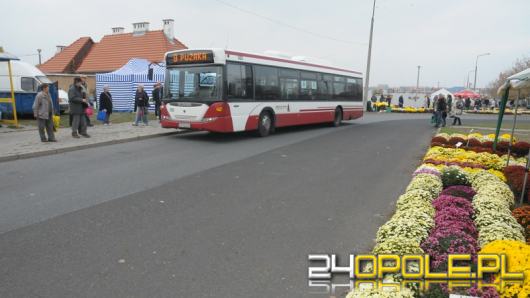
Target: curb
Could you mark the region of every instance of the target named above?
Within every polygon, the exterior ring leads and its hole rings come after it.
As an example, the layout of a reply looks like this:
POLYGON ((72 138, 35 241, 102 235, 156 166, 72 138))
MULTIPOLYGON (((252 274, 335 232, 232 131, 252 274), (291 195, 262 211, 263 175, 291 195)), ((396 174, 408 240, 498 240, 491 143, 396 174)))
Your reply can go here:
POLYGON ((148 135, 142 136, 138 136, 127 138, 115 140, 106 141, 97 143, 81 145, 66 148, 52 149, 44 151, 35 152, 18 154, 0 157, 0 163, 3 162, 18 160, 51 155, 62 153, 103 146, 124 143, 141 140, 172 135, 179 134, 187 133, 189 131, 176 131, 172 132, 167 132, 148 135))

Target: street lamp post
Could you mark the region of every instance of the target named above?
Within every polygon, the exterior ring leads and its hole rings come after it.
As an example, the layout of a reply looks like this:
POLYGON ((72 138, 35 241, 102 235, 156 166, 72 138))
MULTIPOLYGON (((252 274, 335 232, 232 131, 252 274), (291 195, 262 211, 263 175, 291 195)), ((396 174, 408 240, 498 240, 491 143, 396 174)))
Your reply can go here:
POLYGON ((418 67, 417 76, 416 92, 415 95, 414 100, 417 100, 418 98, 417 93, 418 95, 419 88, 419 84, 420 72, 421 66, 419 65, 418 64, 417 69, 418 67))
POLYGON ((470 89, 468 88, 470 88, 470 83, 469 78, 471 73, 475 71, 476 70, 471 70, 469 71, 468 72, 467 79, 467 83, 466 88, 470 89))
POLYGON ((419 65, 416 67, 418 68, 417 75, 417 82, 416 89, 419 90, 419 84, 420 72, 421 66, 419 65))
POLYGON ((477 70, 478 62, 478 58, 482 56, 490 55, 490 53, 485 53, 477 55, 476 59, 475 68, 475 73, 474 80, 473 89, 476 93, 477 87, 476 89, 477 79, 477 70))
POLYGON ((373 33, 374 22, 375 8, 376 0, 374 0, 373 4, 373 8, 371 22, 369 41, 368 53, 367 62, 367 68, 366 73, 364 90, 363 99, 363 109, 366 109, 369 84, 370 69, 371 59, 372 41, 373 33))

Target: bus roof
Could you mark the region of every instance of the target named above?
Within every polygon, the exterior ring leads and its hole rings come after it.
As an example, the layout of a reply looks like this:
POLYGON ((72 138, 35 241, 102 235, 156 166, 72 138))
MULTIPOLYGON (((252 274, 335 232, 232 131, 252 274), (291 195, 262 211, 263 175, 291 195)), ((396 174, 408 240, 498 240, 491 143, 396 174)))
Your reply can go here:
MULTIPOLYGON (((213 54, 213 63, 220 64, 224 64, 228 61, 245 62, 249 63, 282 67, 304 70, 351 76, 356 77, 361 77, 363 73, 347 69, 317 64, 309 62, 296 60, 268 55, 243 52, 239 51, 210 48, 209 49, 203 48, 198 49, 190 49, 173 51, 166 53, 166 61, 167 65, 172 65, 167 57, 176 54, 189 52, 192 53, 207 52, 213 54)), ((185 63, 188 65, 193 63, 185 63)))

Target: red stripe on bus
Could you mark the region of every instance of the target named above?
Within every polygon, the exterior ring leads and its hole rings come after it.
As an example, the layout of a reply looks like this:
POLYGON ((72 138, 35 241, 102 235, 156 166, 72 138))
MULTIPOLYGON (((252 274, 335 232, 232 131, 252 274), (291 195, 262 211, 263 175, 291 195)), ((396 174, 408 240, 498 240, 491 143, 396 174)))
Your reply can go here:
POLYGON ((259 55, 240 52, 232 51, 228 51, 228 50, 224 52, 228 55, 234 55, 252 58, 282 62, 300 65, 315 67, 333 70, 340 71, 362 75, 362 73, 360 72, 339 68, 326 66, 310 63, 304 62, 285 59, 273 57, 259 55))

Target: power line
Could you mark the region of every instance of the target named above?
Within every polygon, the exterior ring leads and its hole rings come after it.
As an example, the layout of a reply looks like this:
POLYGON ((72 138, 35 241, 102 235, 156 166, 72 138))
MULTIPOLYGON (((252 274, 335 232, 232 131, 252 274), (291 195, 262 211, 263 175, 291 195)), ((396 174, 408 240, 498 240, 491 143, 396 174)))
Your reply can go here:
POLYGON ((338 42, 349 44, 366 45, 366 43, 351 41, 336 38, 318 33, 296 26, 292 25, 276 19, 263 15, 254 12, 246 9, 244 9, 222 0, 214 0, 217 2, 224 5, 239 11, 261 18, 266 20, 277 25, 283 26, 298 31, 320 38, 326 39, 338 42))

